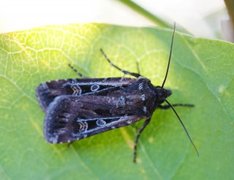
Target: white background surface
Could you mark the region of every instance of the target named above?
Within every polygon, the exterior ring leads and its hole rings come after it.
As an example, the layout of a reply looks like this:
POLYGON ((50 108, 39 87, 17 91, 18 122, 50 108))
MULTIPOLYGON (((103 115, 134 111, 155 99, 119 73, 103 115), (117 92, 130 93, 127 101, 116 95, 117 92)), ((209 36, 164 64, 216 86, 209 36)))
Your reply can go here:
MULTIPOLYGON (((116 0, 8 0, 4 1, 2 0, 0 8, 0 32, 6 32, 27 29, 40 26, 55 24, 64 24, 77 23, 96 22, 136 26, 145 26, 154 25, 145 18, 130 9, 116 0)), ((223 0, 135 0, 135 2, 161 18, 168 20, 168 22, 176 22, 192 33, 196 36, 214 38, 221 32, 221 21, 228 18, 225 10, 225 6, 223 0)))

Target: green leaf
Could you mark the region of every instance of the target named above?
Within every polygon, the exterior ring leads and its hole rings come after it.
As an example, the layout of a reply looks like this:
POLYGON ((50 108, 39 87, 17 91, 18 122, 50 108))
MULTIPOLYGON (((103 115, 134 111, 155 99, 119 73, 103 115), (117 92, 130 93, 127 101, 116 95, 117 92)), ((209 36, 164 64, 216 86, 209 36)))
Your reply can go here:
MULTIPOLYGON (((43 121, 44 115, 35 96, 35 88, 42 82, 56 79, 73 78, 78 76, 66 65, 69 63, 76 67, 83 74, 90 77, 102 77, 123 76, 123 74, 109 65, 99 51, 102 47, 110 59, 119 66, 130 71, 137 71, 136 61, 139 63, 141 74, 151 79, 153 84, 158 85, 162 83, 165 74, 171 40, 172 30, 148 28, 135 28, 96 24, 88 24, 84 25, 50 26, 25 31, 9 33, 0 35, 0 128, 0 178, 6 179, 122 179, 233 179, 234 143, 234 98, 233 94, 234 90, 234 44, 213 40, 193 38, 184 34, 176 33, 171 66, 166 86, 174 92, 168 100, 172 103, 194 103, 194 108, 176 107, 201 155, 197 156, 176 117, 171 110, 157 110, 154 114, 150 124, 143 133, 140 140, 137 165, 132 163, 133 144, 135 132, 134 127, 130 126, 114 130, 73 143, 70 147, 61 144, 57 145, 48 144, 43 137, 43 121)), ((142 121, 136 125, 141 126, 142 121)))

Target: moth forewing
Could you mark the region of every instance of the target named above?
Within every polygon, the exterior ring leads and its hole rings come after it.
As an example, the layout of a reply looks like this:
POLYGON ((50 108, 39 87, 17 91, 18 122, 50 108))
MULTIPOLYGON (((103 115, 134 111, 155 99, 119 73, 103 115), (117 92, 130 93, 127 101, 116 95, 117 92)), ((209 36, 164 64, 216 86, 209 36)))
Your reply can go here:
MULTIPOLYGON (((79 96, 73 95, 62 95, 55 98, 49 105, 47 109, 47 114, 46 114, 44 131, 47 141, 51 143, 66 143, 85 138, 86 137, 103 132, 120 127, 132 124, 141 119, 144 119, 150 117, 155 108, 156 96, 152 85, 148 79, 142 78, 137 79, 130 79, 135 81, 133 81, 126 86, 126 83, 122 86, 115 89, 107 90, 100 93, 79 96)), ((115 80, 121 81, 121 78, 115 80)))
POLYGON ((136 80, 135 79, 127 78, 84 78, 80 79, 68 79, 54 80, 42 83, 37 87, 36 91, 36 95, 39 102, 43 110, 46 111, 47 108, 52 101, 57 97, 63 95, 74 95, 78 96, 92 94, 102 93, 109 90, 117 89, 120 87, 125 86, 130 83, 131 83, 136 80))

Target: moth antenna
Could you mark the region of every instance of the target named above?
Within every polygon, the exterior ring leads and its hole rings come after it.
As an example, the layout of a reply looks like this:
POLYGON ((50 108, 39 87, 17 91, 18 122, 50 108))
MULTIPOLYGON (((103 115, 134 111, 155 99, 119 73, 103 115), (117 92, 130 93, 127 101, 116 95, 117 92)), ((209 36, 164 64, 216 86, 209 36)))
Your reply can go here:
POLYGON ((176 25, 176 23, 174 23, 173 33, 172 36, 170 48, 169 59, 168 61, 166 73, 162 84, 161 87, 162 88, 163 88, 167 79, 168 74, 170 66, 171 59, 173 47, 175 33, 176 25))
POLYGON ((165 101, 171 108, 177 117, 185 132, 189 140, 194 148, 196 152, 198 157, 199 157, 199 153, 191 137, 188 132, 188 131, 185 126, 178 114, 172 105, 166 100, 165 101))

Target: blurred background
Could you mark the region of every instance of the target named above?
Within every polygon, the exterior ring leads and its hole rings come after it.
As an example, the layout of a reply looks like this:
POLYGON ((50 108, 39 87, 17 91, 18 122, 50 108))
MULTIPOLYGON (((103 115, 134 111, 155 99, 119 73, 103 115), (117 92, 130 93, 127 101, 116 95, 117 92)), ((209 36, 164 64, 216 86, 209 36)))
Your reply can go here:
POLYGON ((231 19, 229 15, 234 14, 234 0, 174 0, 136 0, 132 1, 122 0, 69 0, 9 0, 1 2, 0 11, 0 33, 22 30, 40 26, 59 24, 69 24, 97 22, 132 26, 158 26, 170 28, 174 21, 181 27, 180 30, 193 35, 197 37, 201 37, 224 40, 234 42, 234 33, 231 19))

